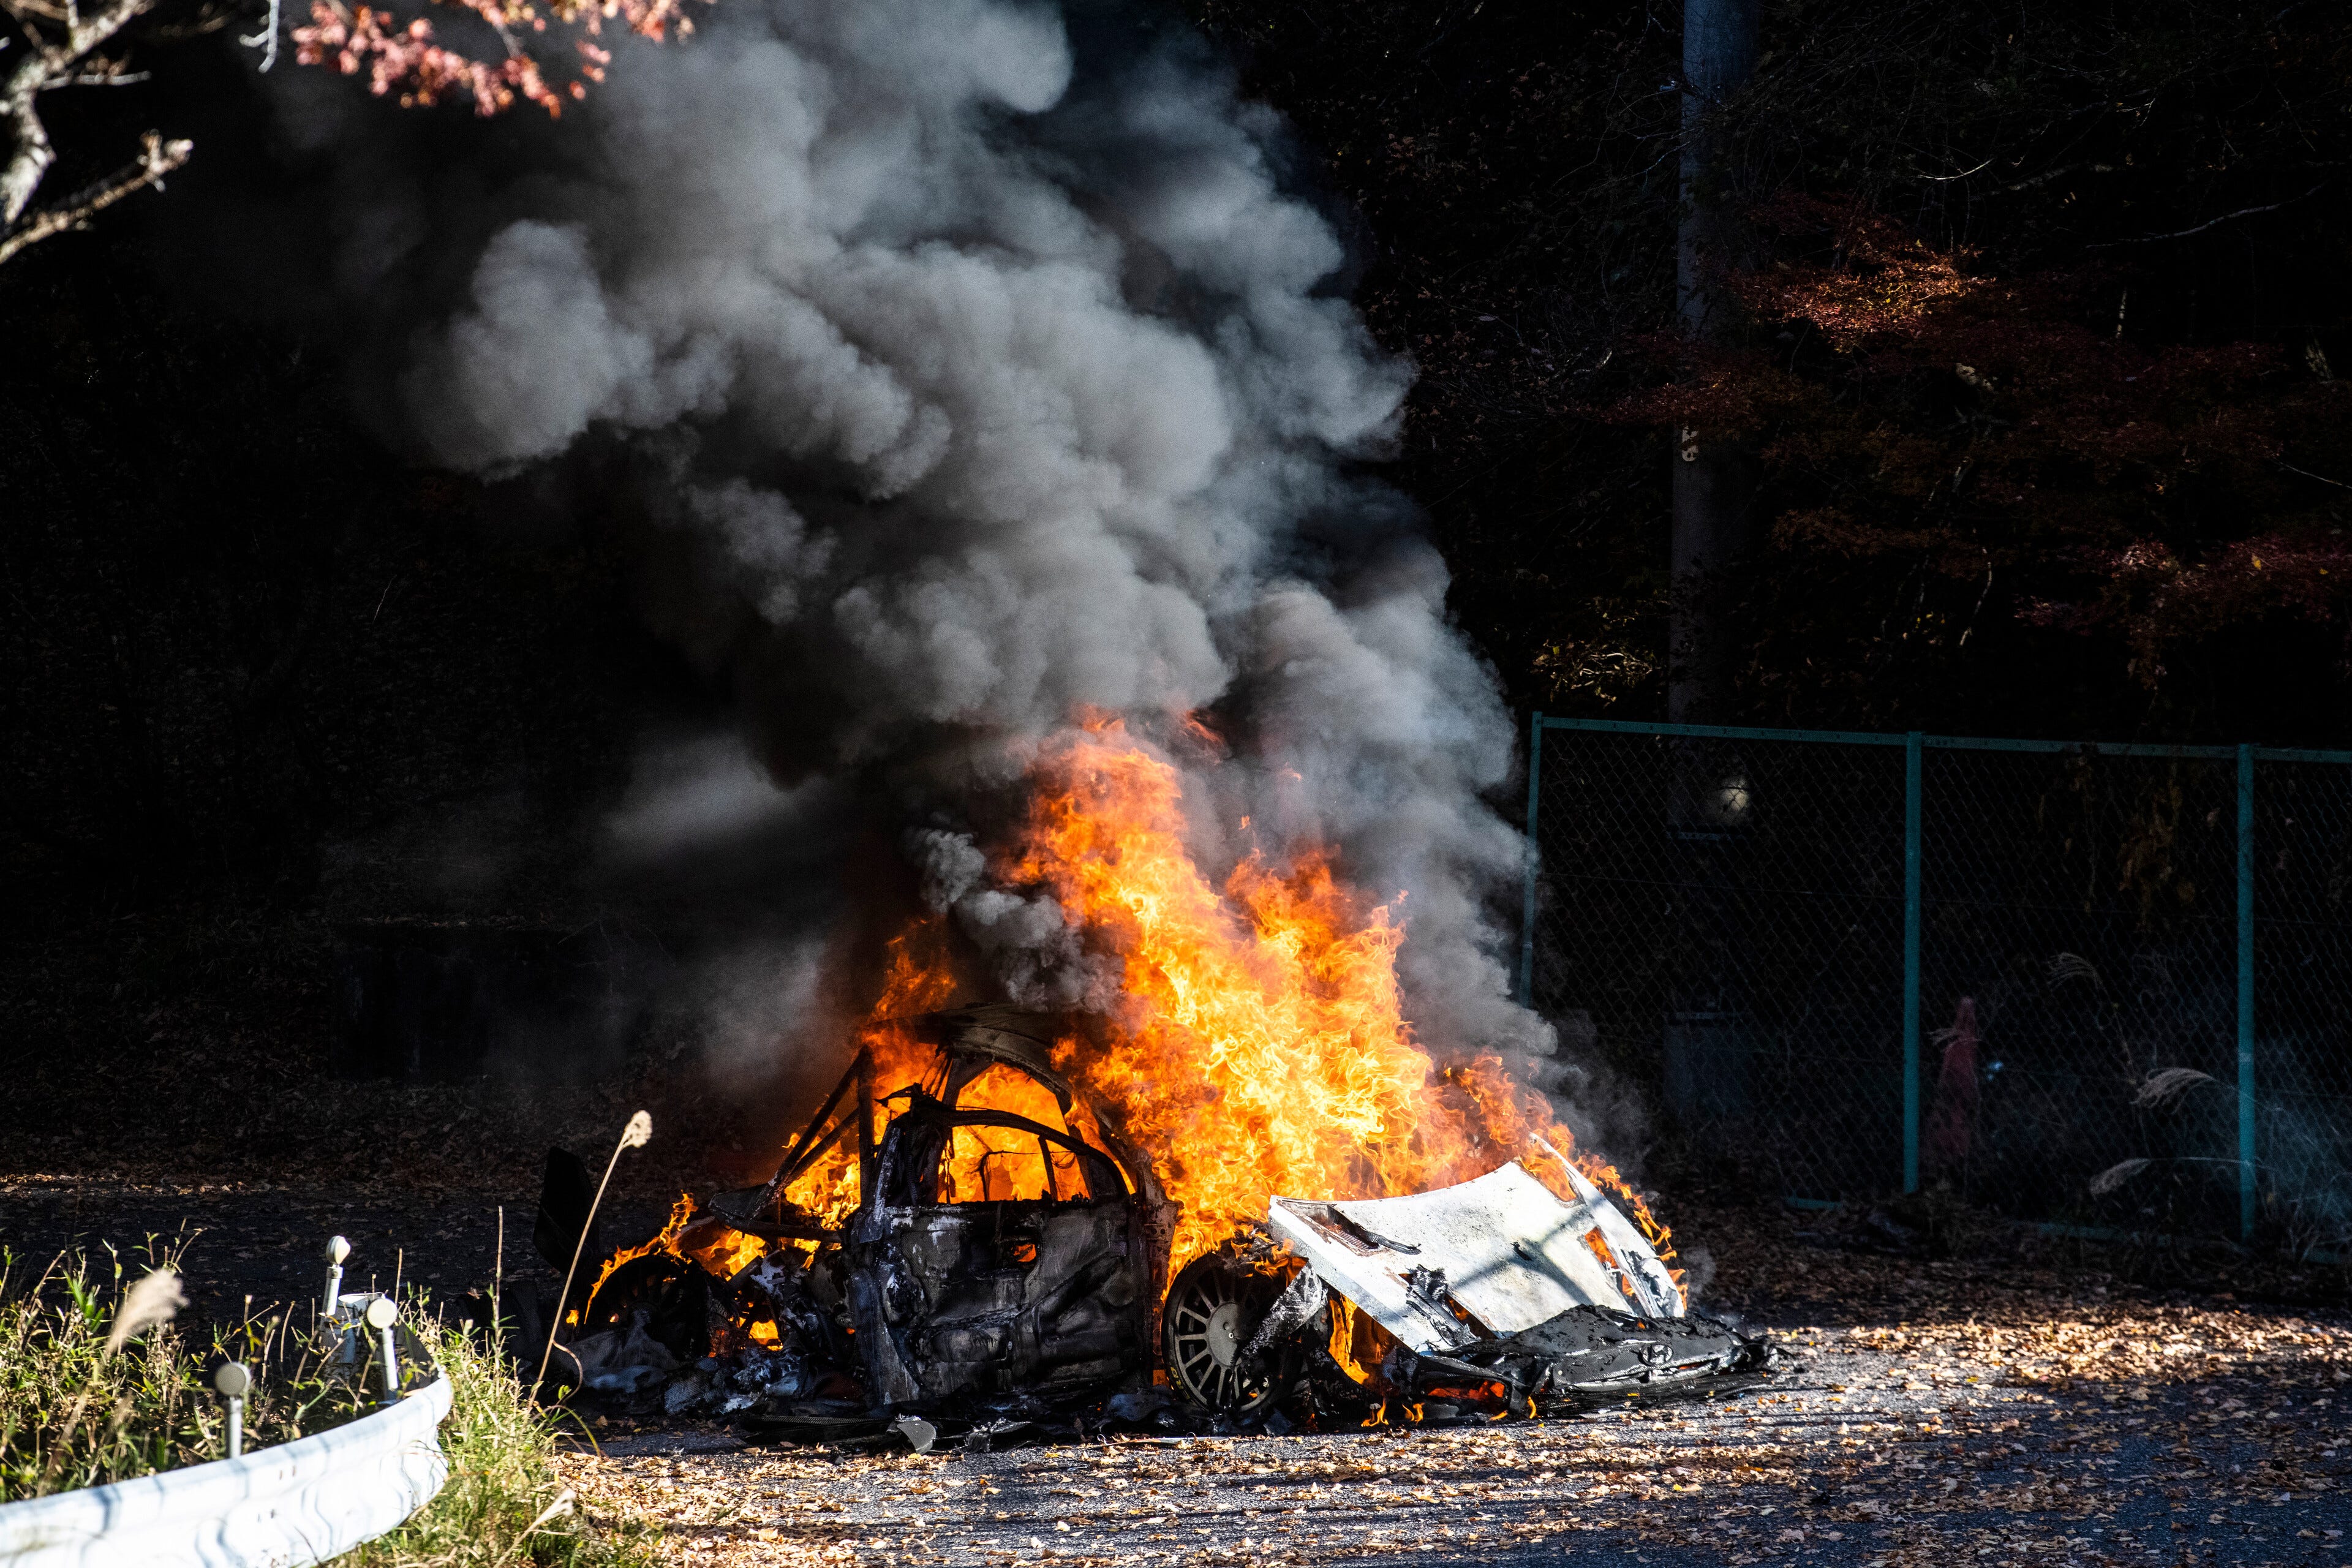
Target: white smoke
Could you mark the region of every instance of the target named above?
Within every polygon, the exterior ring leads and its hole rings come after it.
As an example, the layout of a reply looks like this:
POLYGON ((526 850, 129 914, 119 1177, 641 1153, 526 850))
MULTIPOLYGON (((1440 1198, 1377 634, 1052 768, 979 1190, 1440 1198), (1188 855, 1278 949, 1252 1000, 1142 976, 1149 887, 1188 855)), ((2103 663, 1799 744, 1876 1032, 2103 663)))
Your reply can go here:
MULTIPOLYGON (((1409 369, 1380 351, 1335 285, 1345 254, 1329 224, 1281 178, 1281 129, 1192 44, 1140 35, 1134 21, 1005 0, 726 0, 690 44, 631 50, 587 105, 568 173, 536 175, 478 258, 464 305, 419 344, 403 384, 409 416, 441 461, 485 473, 508 473, 591 441, 658 455, 648 506, 695 549, 705 595, 664 612, 681 641, 762 672, 746 683, 754 731, 791 731, 821 773, 889 764, 924 820, 954 822, 954 778, 1012 777, 1025 752, 1088 710, 1129 715, 1140 731, 1214 704, 1235 740, 1234 760, 1195 776, 1203 836, 1244 813, 1275 842, 1331 841, 1354 881, 1381 897, 1406 891, 1405 979, 1415 1020, 1432 1044, 1545 1051, 1549 1031, 1509 1001, 1488 904, 1520 869, 1520 840, 1479 799, 1509 772, 1513 735, 1491 678, 1445 617, 1446 573, 1399 499, 1357 470, 1393 446, 1409 369)), ((984 858, 954 826, 909 838, 935 907, 954 911, 1018 996, 1089 1005, 1104 984, 1052 900, 987 885, 984 858)), ((677 823, 769 805, 726 778, 639 808, 625 834, 640 847, 677 823)))

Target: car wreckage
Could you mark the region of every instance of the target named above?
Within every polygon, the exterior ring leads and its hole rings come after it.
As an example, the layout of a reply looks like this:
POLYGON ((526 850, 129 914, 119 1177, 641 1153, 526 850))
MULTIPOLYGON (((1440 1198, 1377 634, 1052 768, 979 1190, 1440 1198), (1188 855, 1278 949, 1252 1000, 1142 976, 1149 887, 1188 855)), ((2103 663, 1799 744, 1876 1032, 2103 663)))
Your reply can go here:
MULTIPOLYGON (((1601 1398, 1714 1388, 1762 1376, 1773 1355, 1767 1341, 1689 1311, 1680 1285, 1639 1228, 1559 1152, 1541 1144, 1574 1196, 1563 1199, 1516 1160, 1470 1182, 1414 1194, 1355 1201, 1274 1196, 1265 1220, 1168 1276, 1178 1213, 1144 1155, 1052 1065, 1055 1019, 1006 1005, 932 1014, 902 1025, 930 1054, 923 1078, 878 1096, 875 1056, 862 1050, 764 1185, 681 1202, 660 1237, 608 1256, 600 1273, 547 1314, 565 1384, 641 1413, 725 1415, 770 1436, 824 1440, 899 1428, 920 1447, 960 1427, 973 1445, 1019 1426, 1354 1426, 1376 1421, 1525 1415, 1601 1398), (855 1204, 831 1221, 789 1201, 795 1181, 827 1159, 855 1179, 855 1204), (1031 1116, 966 1100, 976 1080, 1009 1073, 1031 1086, 1031 1116)), ((552 1153, 537 1237, 543 1256, 569 1255, 587 1221, 586 1171, 552 1153)))

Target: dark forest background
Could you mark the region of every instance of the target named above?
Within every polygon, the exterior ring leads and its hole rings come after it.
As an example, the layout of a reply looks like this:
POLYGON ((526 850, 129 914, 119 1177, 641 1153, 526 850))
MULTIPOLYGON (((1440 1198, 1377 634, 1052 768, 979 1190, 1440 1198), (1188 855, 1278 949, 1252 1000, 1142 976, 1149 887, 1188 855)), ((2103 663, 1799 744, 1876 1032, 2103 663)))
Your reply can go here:
MULTIPOLYGON (((1393 480, 1419 501, 1454 572, 1454 608, 1521 711, 1664 717, 1668 479, 1680 427, 1741 435, 1761 461, 1763 537, 1738 575, 1736 717, 1749 723, 2110 740, 2347 744, 2352 473, 2352 14, 2334 4, 1769 0, 1757 82, 1724 111, 1738 201, 1753 237, 1735 341, 1696 356, 1671 337, 1680 32, 1675 8, 1606 0, 1195 0, 1194 15, 1299 135, 1298 179, 1324 193, 1358 246, 1355 292, 1379 337, 1421 367, 1393 480)), ((386 413, 354 401, 310 266, 329 239, 280 196, 330 177, 277 133, 247 58, 220 33, 152 45, 151 82, 57 101, 65 185, 155 123, 197 140, 197 158, 168 184, 0 267, 0 1049, 23 1107, 0 1161, 24 1171, 101 1143, 130 1163, 194 1168, 243 1146, 326 1158, 346 1093, 322 1057, 355 930, 420 924, 634 942, 643 912, 580 877, 590 831, 646 732, 720 710, 726 699, 639 629, 618 547, 532 495, 418 468, 394 451, 386 413)), ((685 1024, 627 1020, 572 1099, 533 1097, 535 1122, 417 1086, 414 1169, 480 1176, 486 1117, 518 1150, 622 1103, 605 1069, 677 1059, 685 1024)), ((445 106, 434 135, 516 135, 445 106)), ((676 1111, 716 1126, 705 1089, 673 1086, 676 1111)))

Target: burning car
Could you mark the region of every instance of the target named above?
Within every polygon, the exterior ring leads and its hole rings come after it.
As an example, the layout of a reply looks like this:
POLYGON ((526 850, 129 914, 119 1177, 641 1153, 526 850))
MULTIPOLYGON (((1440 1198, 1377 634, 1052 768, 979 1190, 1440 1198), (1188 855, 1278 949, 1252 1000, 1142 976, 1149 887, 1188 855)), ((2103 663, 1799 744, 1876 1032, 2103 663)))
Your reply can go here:
MULTIPOLYGON (((656 1384, 669 1413, 726 1413, 784 1436, 840 1436, 916 1414, 986 1431, 1045 1419, 1224 1422, 1274 1417, 1316 1425, 1537 1413, 1548 1402, 1713 1384, 1765 1368, 1767 1344, 1688 1311, 1680 1285, 1650 1241, 1574 1164, 1538 1139, 1567 1195, 1515 1160, 1469 1182, 1414 1194, 1355 1201, 1274 1197, 1265 1217, 1169 1274, 1181 1211, 1114 1115, 1055 1067, 1057 1019, 992 1005, 905 1019, 903 1036, 929 1051, 916 1080, 883 1089, 875 1050, 862 1050, 763 1185, 680 1203, 660 1237, 610 1256, 595 1281, 562 1308, 558 1335, 577 1387, 647 1401, 656 1384)), ((543 1229, 577 1237, 559 1179, 542 1205, 543 1229)))

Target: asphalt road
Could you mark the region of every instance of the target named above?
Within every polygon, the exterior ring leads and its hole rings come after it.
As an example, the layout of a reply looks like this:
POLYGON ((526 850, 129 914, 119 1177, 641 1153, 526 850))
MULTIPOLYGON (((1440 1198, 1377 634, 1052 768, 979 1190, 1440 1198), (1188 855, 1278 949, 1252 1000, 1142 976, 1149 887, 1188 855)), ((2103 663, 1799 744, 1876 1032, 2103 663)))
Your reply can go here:
POLYGON ((1050 1558, 1091 1563, 1181 1562, 1341 1563, 1404 1557, 1433 1563, 1952 1564, 2352 1563, 2352 1441, 2339 1447, 2352 1400, 2352 1325, 2284 1313, 2130 1308, 2084 1321, 2082 1351, 2120 1374, 2089 1379, 2030 1361, 2032 1330, 1986 1342, 1982 1324, 1802 1326, 1786 1336, 1799 1357, 1772 1384, 1717 1401, 1610 1411, 1571 1420, 1275 1437, 1098 1442, 969 1456, 849 1456, 736 1447, 719 1433, 643 1434, 572 1461, 579 1484, 604 1507, 660 1521, 680 1562, 740 1563, 842 1562, 977 1564, 1050 1558))

